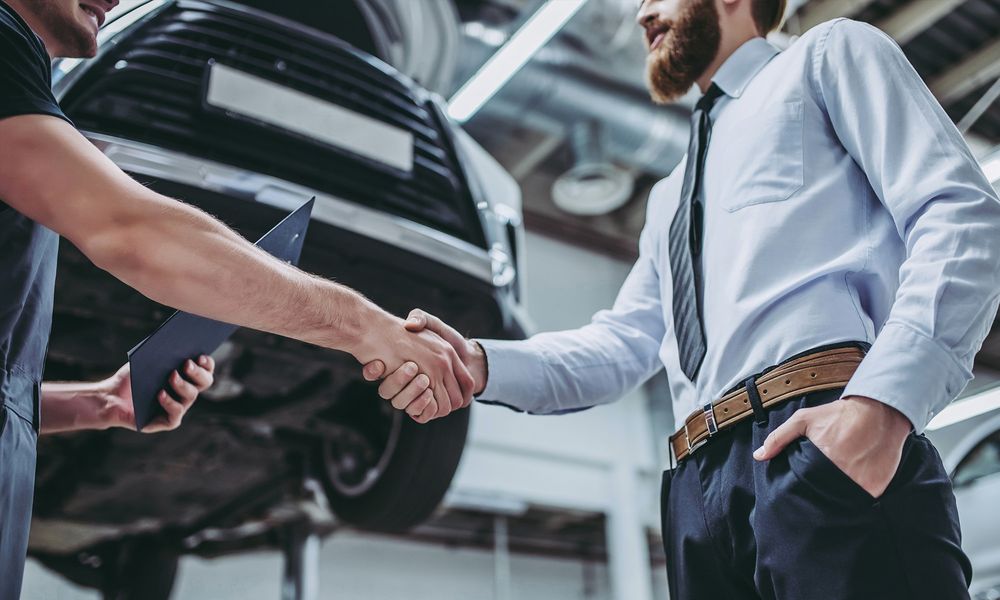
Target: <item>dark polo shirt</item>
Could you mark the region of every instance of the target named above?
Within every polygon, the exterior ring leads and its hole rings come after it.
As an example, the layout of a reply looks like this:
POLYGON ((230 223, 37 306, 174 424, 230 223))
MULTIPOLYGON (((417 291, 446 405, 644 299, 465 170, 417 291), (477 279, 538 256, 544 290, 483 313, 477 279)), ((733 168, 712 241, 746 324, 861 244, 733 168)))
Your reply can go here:
MULTIPOLYGON (((6 205, 0 197, 0 399, 7 410, 37 426, 37 400, 51 323, 54 284, 59 236, 6 205)), ((49 115, 66 119, 52 94, 50 61, 42 42, 14 10, 0 0, 0 119, 29 114, 49 115)), ((20 151, 0 140, 0 160, 20 151)))

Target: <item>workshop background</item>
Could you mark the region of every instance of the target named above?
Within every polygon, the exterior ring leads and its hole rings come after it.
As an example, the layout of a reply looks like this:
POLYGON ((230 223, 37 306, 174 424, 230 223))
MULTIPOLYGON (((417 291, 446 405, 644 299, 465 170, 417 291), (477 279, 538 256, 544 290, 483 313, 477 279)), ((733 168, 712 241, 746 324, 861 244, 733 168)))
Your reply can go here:
MULTIPOLYGON (((609 307, 634 258, 648 190, 675 167, 687 147, 688 119, 696 94, 671 107, 651 104, 643 84, 644 48, 635 19, 638 0, 307 0, 311 3, 358 4, 379 57, 445 101, 447 112, 521 187, 510 190, 507 251, 515 268, 526 332, 572 328, 587 323, 594 312, 609 307)), ((261 543, 240 552, 181 557, 170 599, 270 600, 275 598, 525 600, 657 600, 668 598, 659 535, 658 484, 666 462, 665 439, 673 421, 666 383, 662 374, 620 402, 561 417, 528 416, 494 406, 474 405, 462 459, 443 501, 430 518, 407 533, 373 533, 326 515, 318 517, 321 546, 312 538, 290 550, 279 543, 261 543)), ((996 186, 1000 175, 1000 0, 790 0, 784 28, 770 39, 783 48, 815 24, 842 16, 870 22, 893 37, 957 124, 996 186)), ((976 600, 1000 599, 1000 528, 993 510, 1000 496, 1000 337, 994 330, 976 360, 975 378, 959 401, 936 419, 930 431, 955 479, 967 549, 974 562, 976 600)), ((23 600, 119 598, 57 575, 45 550, 59 545, 35 538, 24 585, 23 600)), ((43 517, 55 509, 45 506, 35 535, 62 539, 75 534, 72 519, 43 517)), ((172 2, 131 0, 117 10, 124 14, 136 7, 148 19, 172 2)), ((98 570, 105 567, 91 550, 74 550, 68 558, 98 570)), ((76 122, 87 128, 86 103, 69 92, 62 102, 78 102, 76 122)), ((109 155, 128 161, 127 144, 102 146, 109 155)), ((61 64, 55 70, 74 78, 76 64, 61 64)), ((153 174, 135 159, 131 173, 153 174)), ((187 535, 189 547, 209 538, 187 535)), ((328 510, 320 498, 308 510, 328 510)), ((246 2, 268 11, 268 1, 246 2)), ((130 58, 113 64, 126 72, 130 58)), ((117 537, 137 530, 122 527, 117 537)))

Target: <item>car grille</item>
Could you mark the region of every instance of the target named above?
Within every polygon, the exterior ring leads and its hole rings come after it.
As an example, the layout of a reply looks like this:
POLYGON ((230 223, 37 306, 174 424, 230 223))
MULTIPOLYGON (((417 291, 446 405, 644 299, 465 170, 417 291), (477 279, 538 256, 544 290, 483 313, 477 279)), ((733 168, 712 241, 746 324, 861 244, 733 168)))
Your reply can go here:
POLYGON ((195 1, 179 1, 118 41, 64 96, 62 106, 80 129, 128 138, 281 178, 421 223, 484 247, 482 228, 470 193, 441 117, 428 94, 376 59, 355 50, 338 39, 306 31, 270 19, 263 13, 195 1), (273 128, 234 118, 202 106, 208 65, 213 60, 411 132, 414 138, 414 164, 412 172, 399 171, 375 161, 273 128))

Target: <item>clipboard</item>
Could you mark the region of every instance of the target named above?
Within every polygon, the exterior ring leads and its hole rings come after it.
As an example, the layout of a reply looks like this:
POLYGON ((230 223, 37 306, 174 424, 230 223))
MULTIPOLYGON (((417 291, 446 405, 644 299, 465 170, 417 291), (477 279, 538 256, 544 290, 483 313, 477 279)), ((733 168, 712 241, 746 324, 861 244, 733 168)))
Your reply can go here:
MULTIPOLYGON (((157 329, 128 352, 131 375, 131 389, 134 408, 136 428, 139 432, 156 417, 165 414, 157 399, 158 392, 167 387, 169 375, 188 359, 213 352, 237 330, 239 326, 202 317, 181 311, 177 311, 163 322, 157 329)), ((285 218, 258 240, 255 245, 272 255, 290 264, 297 265, 305 239, 315 198, 312 198, 285 218)))

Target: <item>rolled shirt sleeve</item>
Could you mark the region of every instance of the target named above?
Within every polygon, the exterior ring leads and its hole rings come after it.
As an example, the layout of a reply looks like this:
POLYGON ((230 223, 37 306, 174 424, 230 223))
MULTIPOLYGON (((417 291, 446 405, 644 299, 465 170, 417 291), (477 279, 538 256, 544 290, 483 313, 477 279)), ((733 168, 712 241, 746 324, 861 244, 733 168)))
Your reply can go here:
POLYGON ((899 285, 889 314, 871 349, 844 391, 844 396, 866 396, 887 404, 903 412, 918 432, 959 393, 971 378, 972 362, 996 315, 1000 290, 1000 202, 965 141, 893 40, 870 25, 844 20, 829 28, 825 42, 816 45, 814 82, 838 138, 869 178, 870 185, 891 215, 907 252, 899 274, 899 285))
POLYGON ((534 414, 557 414, 576 411, 616 400, 642 383, 663 367, 658 355, 665 328, 661 311, 660 282, 653 258, 653 233, 648 225, 640 237, 640 255, 622 287, 612 309, 598 312, 589 324, 576 330, 542 333, 521 341, 478 340, 486 353, 489 373, 486 387, 477 399, 485 403, 500 404, 534 414))

